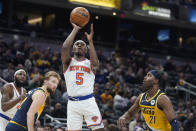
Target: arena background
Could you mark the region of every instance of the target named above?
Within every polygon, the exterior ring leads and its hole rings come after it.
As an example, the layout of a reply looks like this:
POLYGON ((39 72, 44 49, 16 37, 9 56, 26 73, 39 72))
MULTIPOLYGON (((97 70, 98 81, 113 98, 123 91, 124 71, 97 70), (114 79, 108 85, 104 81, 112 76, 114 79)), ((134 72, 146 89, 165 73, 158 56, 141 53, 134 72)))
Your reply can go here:
MULTIPOLYGON (((42 81, 43 75, 47 70, 55 70, 59 72, 63 78, 60 56, 60 50, 63 42, 72 29, 69 19, 70 12, 74 7, 81 6, 88 9, 91 16, 89 24, 84 27, 76 37, 85 40, 84 32, 89 30, 90 23, 94 23, 95 34, 94 38, 96 50, 101 64, 101 69, 96 73, 95 96, 101 111, 106 131, 115 131, 119 130, 116 125, 117 119, 131 106, 138 95, 141 92, 139 88, 147 71, 154 68, 162 71, 162 80, 160 84, 160 88, 165 91, 172 101, 180 127, 180 131, 196 131, 196 33, 196 0, 91 0, 0 0, 0 83, 0 88, 6 82, 12 82, 14 71, 18 68, 25 68, 28 73, 28 82, 25 89, 29 90, 40 85, 42 81)), ((67 97, 66 86, 63 79, 55 94, 51 97, 45 110, 41 117, 40 122, 36 122, 35 127, 38 131, 49 130, 62 130, 66 128, 66 111, 67 97)), ((149 130, 145 125, 143 118, 138 114, 127 126, 123 131, 149 130)), ((84 122, 83 130, 88 130, 84 122)))

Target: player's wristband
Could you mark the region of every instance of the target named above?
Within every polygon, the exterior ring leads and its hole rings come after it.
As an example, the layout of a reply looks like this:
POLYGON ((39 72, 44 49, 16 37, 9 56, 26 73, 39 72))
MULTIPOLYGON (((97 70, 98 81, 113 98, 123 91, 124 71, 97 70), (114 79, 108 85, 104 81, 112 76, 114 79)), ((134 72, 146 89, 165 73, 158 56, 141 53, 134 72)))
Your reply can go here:
POLYGON ((171 131, 179 131, 179 128, 177 120, 175 118, 170 122, 171 126, 171 131))

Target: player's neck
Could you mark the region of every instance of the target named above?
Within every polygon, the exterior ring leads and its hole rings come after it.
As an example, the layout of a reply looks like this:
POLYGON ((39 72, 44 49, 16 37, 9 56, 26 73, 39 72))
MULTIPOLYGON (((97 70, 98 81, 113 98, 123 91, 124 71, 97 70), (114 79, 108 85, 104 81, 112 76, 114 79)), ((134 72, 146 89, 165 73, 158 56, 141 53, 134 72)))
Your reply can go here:
POLYGON ((74 59, 79 60, 77 61, 83 60, 86 58, 83 56, 78 56, 74 55, 74 59))
POLYGON ((149 99, 155 95, 156 95, 157 91, 159 90, 158 85, 154 85, 152 89, 151 87, 151 89, 147 91, 147 99, 149 99))
POLYGON ((14 82, 13 83, 15 87, 18 91, 21 90, 21 87, 19 86, 14 82))
POLYGON ((48 97, 50 94, 47 90, 47 87, 43 85, 41 88, 41 90, 42 88, 48 97))

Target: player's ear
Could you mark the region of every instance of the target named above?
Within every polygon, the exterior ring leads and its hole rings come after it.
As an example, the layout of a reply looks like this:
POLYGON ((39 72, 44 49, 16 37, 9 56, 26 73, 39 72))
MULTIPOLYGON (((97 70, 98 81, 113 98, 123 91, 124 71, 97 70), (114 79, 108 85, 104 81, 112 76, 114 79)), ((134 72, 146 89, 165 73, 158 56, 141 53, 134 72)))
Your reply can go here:
POLYGON ((154 83, 157 84, 159 83, 159 80, 158 79, 154 79, 154 83))
POLYGON ((46 84, 47 82, 47 80, 44 80, 43 83, 46 84))

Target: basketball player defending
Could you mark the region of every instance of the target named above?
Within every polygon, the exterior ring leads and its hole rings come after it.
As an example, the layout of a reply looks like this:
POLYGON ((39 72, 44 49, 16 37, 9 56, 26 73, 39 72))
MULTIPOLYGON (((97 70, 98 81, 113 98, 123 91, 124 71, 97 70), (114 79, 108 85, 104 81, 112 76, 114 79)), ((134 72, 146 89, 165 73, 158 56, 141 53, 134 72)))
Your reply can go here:
POLYGON ((50 94, 53 94, 58 86, 60 79, 61 79, 59 74, 53 71, 50 71, 46 73, 44 77, 44 81, 42 87, 36 88, 28 92, 27 97, 23 100, 16 113, 12 120, 9 123, 6 128, 6 131, 34 131, 34 123, 40 116, 44 108, 46 99, 50 94))
POLYGON ((63 70, 66 83, 69 101, 68 100, 67 111, 67 130, 70 131, 82 130, 83 118, 86 122, 88 127, 95 131, 103 131, 104 127, 102 122, 102 118, 96 102, 95 103, 95 99, 93 96, 93 92, 95 76, 95 73, 99 66, 99 62, 94 48, 93 41, 93 24, 91 24, 91 30, 90 34, 89 34, 85 32, 85 34, 88 40, 90 49, 90 60, 89 60, 85 58, 85 54, 87 53, 87 46, 85 42, 81 40, 76 41, 73 45, 73 47, 72 51, 74 55, 71 59, 70 54, 70 47, 71 47, 75 37, 80 28, 81 27, 74 25, 76 24, 71 24, 73 25, 73 29, 72 31, 63 44, 61 53, 61 57, 63 65, 63 70))
POLYGON ((159 90, 159 83, 160 77, 159 73, 155 70, 150 70, 147 74, 144 79, 142 89, 144 89, 145 93, 140 94, 137 98, 134 104, 124 115, 119 118, 118 122, 118 126, 121 127, 125 126, 127 122, 131 120, 138 111, 141 110, 141 111, 146 123, 151 130, 156 131, 178 131, 178 124, 176 119, 175 118, 175 113, 171 102, 167 96, 163 92, 159 90))
POLYGON ((26 91, 23 87, 25 83, 26 79, 26 72, 22 69, 20 69, 16 71, 14 75, 14 82, 8 83, 4 85, 1 89, 0 98, 0 131, 5 131, 5 127, 6 127, 10 119, 12 119, 15 114, 17 110, 17 108, 20 104, 20 102, 24 99, 26 95, 26 91))

